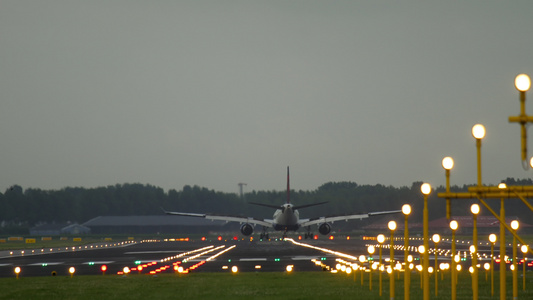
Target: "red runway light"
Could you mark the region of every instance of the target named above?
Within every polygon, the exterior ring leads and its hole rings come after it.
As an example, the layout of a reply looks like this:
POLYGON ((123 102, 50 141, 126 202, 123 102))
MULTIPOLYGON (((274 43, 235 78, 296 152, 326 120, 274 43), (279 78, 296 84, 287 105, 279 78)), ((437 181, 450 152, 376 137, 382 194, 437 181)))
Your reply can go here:
POLYGON ((101 267, 101 271, 104 272, 106 272, 107 268, 107 266, 106 265, 102 265, 101 267))
POLYGON ((223 240, 222 239, 221 235, 220 237, 219 235, 217 239, 219 240, 217 241, 219 241, 223 240))

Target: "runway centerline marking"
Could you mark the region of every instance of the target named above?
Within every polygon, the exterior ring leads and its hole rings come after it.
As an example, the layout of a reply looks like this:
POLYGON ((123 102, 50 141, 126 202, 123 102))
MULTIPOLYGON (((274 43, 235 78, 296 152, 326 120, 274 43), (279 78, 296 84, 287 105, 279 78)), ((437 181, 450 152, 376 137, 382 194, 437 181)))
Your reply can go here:
POLYGON ((129 252, 124 252, 125 255, 140 254, 150 254, 167 253, 183 253, 184 251, 175 250, 171 251, 170 250, 166 250, 164 251, 147 251, 129 252))
POLYGON ((61 265, 65 263, 63 262, 42 262, 38 263, 29 264, 26 266, 46 266, 61 265))
POLYGON ((316 259, 319 257, 315 256, 297 256, 290 258, 293 260, 309 260, 316 259))
POLYGON ((92 264, 96 265, 111 264, 116 262, 114 261, 95 261, 93 262, 84 262, 83 265, 92 265, 92 264))
POLYGON ((267 258, 240 258, 239 261, 267 261, 267 258))

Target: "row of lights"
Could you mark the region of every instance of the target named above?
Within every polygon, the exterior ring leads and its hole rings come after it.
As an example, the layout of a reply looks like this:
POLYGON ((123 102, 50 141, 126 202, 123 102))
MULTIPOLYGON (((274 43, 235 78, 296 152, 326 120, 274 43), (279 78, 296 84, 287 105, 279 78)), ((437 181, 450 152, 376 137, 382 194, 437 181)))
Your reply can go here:
MULTIPOLYGON (((102 248, 114 247, 118 247, 137 243, 134 241, 125 241, 120 243, 108 244, 104 244, 90 245, 73 247, 55 248, 49 248, 48 253, 56 251, 71 251, 88 250, 102 248)), ((45 250, 44 248, 37 252, 34 248, 30 253, 30 250, 11 251, 9 252, 10 256, 14 256, 18 254, 18 255, 23 256, 29 254, 45 254, 45 250)))

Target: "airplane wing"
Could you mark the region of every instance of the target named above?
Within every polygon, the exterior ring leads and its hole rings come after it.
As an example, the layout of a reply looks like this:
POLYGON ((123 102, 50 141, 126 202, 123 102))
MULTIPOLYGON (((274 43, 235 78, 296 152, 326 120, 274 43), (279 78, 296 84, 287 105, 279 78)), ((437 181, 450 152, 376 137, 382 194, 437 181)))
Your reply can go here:
POLYGON ((163 210, 166 214, 171 215, 175 215, 195 217, 206 218, 204 219, 231 222, 246 223, 250 224, 259 225, 267 227, 272 227, 273 223, 267 221, 244 217, 224 216, 211 215, 207 214, 190 213, 178 212, 172 212, 163 210))
POLYGON ((374 212, 362 214, 357 214, 340 216, 322 217, 305 220, 302 220, 298 223, 303 227, 307 226, 320 224, 325 223, 332 223, 336 221, 346 221, 356 219, 360 219, 367 218, 373 216, 400 213, 402 210, 393 210, 395 211, 390 211, 374 212))

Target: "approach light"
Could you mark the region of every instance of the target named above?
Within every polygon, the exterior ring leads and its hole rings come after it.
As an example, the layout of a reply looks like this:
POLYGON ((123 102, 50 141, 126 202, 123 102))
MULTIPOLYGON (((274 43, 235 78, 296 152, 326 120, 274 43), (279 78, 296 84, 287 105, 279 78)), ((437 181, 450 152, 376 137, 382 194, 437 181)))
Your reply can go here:
POLYGON ((475 124, 472 128, 472 133, 473 137, 479 140, 483 139, 485 135, 486 131, 485 132, 485 127, 481 124, 475 124))
POLYGON ((456 220, 452 220, 451 222, 450 220, 450 228, 455 231, 456 229, 457 231, 458 226, 458 222, 456 220))
POLYGON ((490 271, 490 264, 489 263, 485 263, 484 265, 484 269, 488 271, 489 269, 490 271))
POLYGON ((407 216, 410 215, 411 211, 411 206, 408 204, 404 204, 402 207, 402 213, 407 216))
POLYGON ((440 241, 440 235, 438 234, 434 234, 432 237, 432 241, 435 243, 439 243, 440 241))
POLYGON ((421 192, 425 195, 429 195, 431 192, 431 185, 428 183, 423 183, 421 186, 421 192))
POLYGON ((379 243, 381 244, 384 243, 385 240, 385 236, 383 234, 379 234, 377 237, 378 244, 379 243))
POLYGON ((511 221, 510 225, 513 230, 517 230, 519 227, 519 222, 516 220, 512 220, 514 221, 511 221))
POLYGON ((388 226, 389 230, 393 231, 396 230, 397 226, 396 222, 394 221, 389 221, 388 226))
POLYGON ((496 242, 497 238, 495 234, 490 234, 489 237, 489 241, 494 244, 496 242))
POLYGON ((442 165, 445 170, 451 170, 453 168, 454 164, 454 160, 450 157, 444 157, 442 161, 442 165))
POLYGON ((478 204, 472 204, 471 209, 472 214, 476 215, 479 214, 480 210, 480 208, 478 204))
POLYGON ((531 81, 528 75, 526 74, 520 74, 515 77, 515 86, 518 91, 522 92, 526 92, 530 89, 531 85, 531 81))
POLYGON ((238 271, 238 267, 237 266, 233 266, 231 269, 232 273, 237 273, 238 271))

